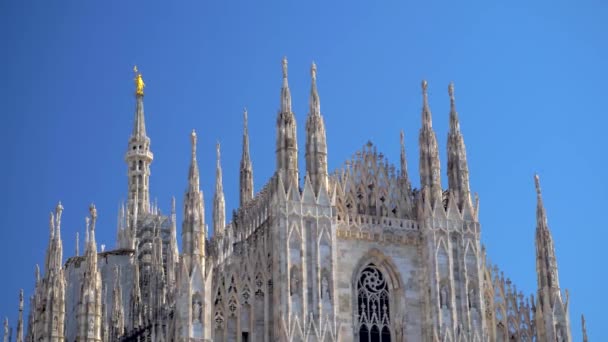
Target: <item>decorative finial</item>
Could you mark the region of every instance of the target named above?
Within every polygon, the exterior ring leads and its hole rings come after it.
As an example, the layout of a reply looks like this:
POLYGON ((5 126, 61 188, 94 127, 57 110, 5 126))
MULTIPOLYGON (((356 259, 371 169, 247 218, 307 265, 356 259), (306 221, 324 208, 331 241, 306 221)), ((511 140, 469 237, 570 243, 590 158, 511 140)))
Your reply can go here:
POLYGON ((89 232, 90 223, 90 219, 87 215, 85 218, 85 244, 88 245, 90 239, 89 232))
POLYGON ((24 293, 23 289, 20 289, 19 298, 19 310, 23 310, 24 302, 24 293))
POLYGON ((586 325, 586 321, 583 313, 581 316, 582 329, 583 337, 583 342, 588 342, 588 338, 586 325))
POLYGON ((197 135, 194 129, 193 128, 191 135, 192 153, 192 158, 195 159, 196 159, 196 151, 197 139, 197 135))
POLYGON ((53 239, 55 231, 54 218, 54 216, 52 212, 50 212, 49 215, 49 226, 50 238, 53 239))
POLYGON ((288 57, 284 56, 282 62, 283 77, 285 80, 288 76, 288 68, 287 70, 288 63, 287 58, 288 57))
POLYGON ((535 181, 536 191, 538 196, 541 196, 541 191, 539 175, 537 174, 535 174, 534 179, 535 177, 535 181))
POLYGON ((402 129, 400 132, 400 145, 403 149, 404 147, 404 132, 402 129))
POLYGON ((427 91, 428 84, 426 80, 423 80, 421 85, 422 87, 423 94, 426 95, 427 91))
POLYGON ((92 202, 91 205, 90 204, 89 209, 91 217, 91 224, 90 228, 92 232, 93 231, 95 230, 95 225, 97 217, 97 211, 95 206, 92 202))
POLYGON ((141 96, 145 95, 144 94, 144 88, 145 86, 141 73, 138 71, 137 66, 134 66, 133 70, 135 74, 135 79, 134 79, 136 87, 136 95, 141 96))
POLYGON ((448 92, 451 100, 454 101, 454 83, 452 82, 450 82, 448 88, 448 92))
POLYGON ((75 254, 77 256, 79 256, 79 232, 76 232, 76 241, 75 239, 76 243, 75 254))
POLYGON ((220 143, 218 140, 216 143, 216 148, 217 162, 219 166, 220 160, 220 143))
POLYGON ((60 229, 61 225, 61 218, 63 210, 64 209, 61 203, 61 201, 59 201, 56 207, 56 211, 55 218, 56 224, 55 224, 57 232, 57 238, 59 238, 60 229))
POLYGON ((313 60, 311 67, 311 76, 313 81, 316 81, 316 77, 317 67, 314 61, 313 60))
POLYGON ((35 280, 37 284, 40 280, 40 268, 38 264, 36 264, 35 267, 35 280))
POLYGON ((61 201, 59 201, 56 207, 56 212, 57 220, 59 221, 61 217, 62 212, 64 208, 62 205, 61 201))

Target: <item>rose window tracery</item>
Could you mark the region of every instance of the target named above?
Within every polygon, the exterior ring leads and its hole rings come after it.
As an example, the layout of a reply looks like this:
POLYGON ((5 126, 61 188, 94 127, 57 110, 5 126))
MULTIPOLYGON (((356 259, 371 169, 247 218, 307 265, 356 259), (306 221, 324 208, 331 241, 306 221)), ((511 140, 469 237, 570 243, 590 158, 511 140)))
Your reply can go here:
POLYGON ((389 288, 383 273, 374 264, 370 264, 360 272, 357 283, 357 318, 360 342, 391 342, 390 297, 389 288))

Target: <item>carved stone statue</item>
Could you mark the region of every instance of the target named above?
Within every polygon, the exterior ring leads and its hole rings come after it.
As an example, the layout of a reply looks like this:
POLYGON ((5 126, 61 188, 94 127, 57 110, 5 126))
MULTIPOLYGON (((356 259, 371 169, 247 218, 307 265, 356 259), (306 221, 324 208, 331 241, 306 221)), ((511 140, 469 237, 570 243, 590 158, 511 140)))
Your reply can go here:
POLYGON ((321 287, 322 289, 321 294, 322 298, 326 300, 330 300, 331 298, 327 276, 323 276, 321 287))
POLYGON ((135 80, 136 90, 136 94, 139 95, 144 95, 144 90, 145 84, 142 77, 141 73, 138 72, 137 66, 135 66, 133 70, 136 75, 135 80))
POLYGON ((441 308, 448 308, 448 292, 446 284, 441 287, 440 294, 440 302, 441 308))

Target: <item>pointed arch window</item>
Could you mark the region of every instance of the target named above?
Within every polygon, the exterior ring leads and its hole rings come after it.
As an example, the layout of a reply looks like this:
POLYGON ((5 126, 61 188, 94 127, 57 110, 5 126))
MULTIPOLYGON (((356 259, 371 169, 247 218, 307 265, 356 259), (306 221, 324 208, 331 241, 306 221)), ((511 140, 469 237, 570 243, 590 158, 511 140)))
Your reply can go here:
POLYGON ((375 265, 370 263, 361 271, 357 279, 357 314, 359 342, 390 342, 391 338, 390 325, 391 321, 390 316, 390 294, 388 285, 385 277, 382 271, 375 265))

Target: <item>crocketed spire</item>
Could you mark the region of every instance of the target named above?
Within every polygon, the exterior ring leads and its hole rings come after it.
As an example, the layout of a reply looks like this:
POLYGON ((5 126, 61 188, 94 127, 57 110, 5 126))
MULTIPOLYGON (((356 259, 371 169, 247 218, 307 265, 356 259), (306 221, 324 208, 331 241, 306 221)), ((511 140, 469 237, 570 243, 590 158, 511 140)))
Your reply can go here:
POLYGON ((423 106, 422 111, 422 127, 419 136, 420 160, 420 179, 423 192, 429 198, 425 198, 425 201, 430 202, 431 206, 442 201, 442 193, 440 171, 440 162, 436 136, 432 126, 432 117, 428 102, 427 89, 428 85, 426 81, 422 81, 423 106))
POLYGON ((283 82, 281 90, 281 97, 280 108, 277 120, 277 134, 276 147, 277 169, 282 179, 286 189, 291 187, 297 189, 299 181, 298 162, 297 130, 295 116, 291 108, 291 97, 288 84, 287 75, 287 60, 284 56, 282 63, 283 75, 283 82))
POLYGON ((253 173, 252 164, 250 156, 249 145, 248 122, 248 113, 246 107, 243 112, 243 131, 242 154, 240 165, 240 206, 242 207, 245 203, 253 198, 253 173))
POLYGON ((454 84, 450 83, 448 88, 448 92, 450 97, 450 119, 447 148, 448 154, 448 179, 450 192, 453 196, 459 209, 462 210, 465 204, 471 207, 468 164, 466 154, 466 148, 464 143, 464 139, 461 133, 458 115, 455 107, 454 84))
POLYGON ((316 83, 317 73, 317 68, 314 61, 311 66, 311 88, 309 104, 309 111, 306 122, 306 172, 316 194, 322 185, 327 190, 328 182, 327 157, 327 151, 326 132, 323 118, 320 109, 320 101, 316 83))
POLYGON ((218 142, 216 146, 217 159, 216 172, 216 186, 214 198, 213 217, 214 233, 223 233, 224 228, 226 219, 225 216, 225 201, 223 189, 221 161, 220 160, 220 143, 218 142))

